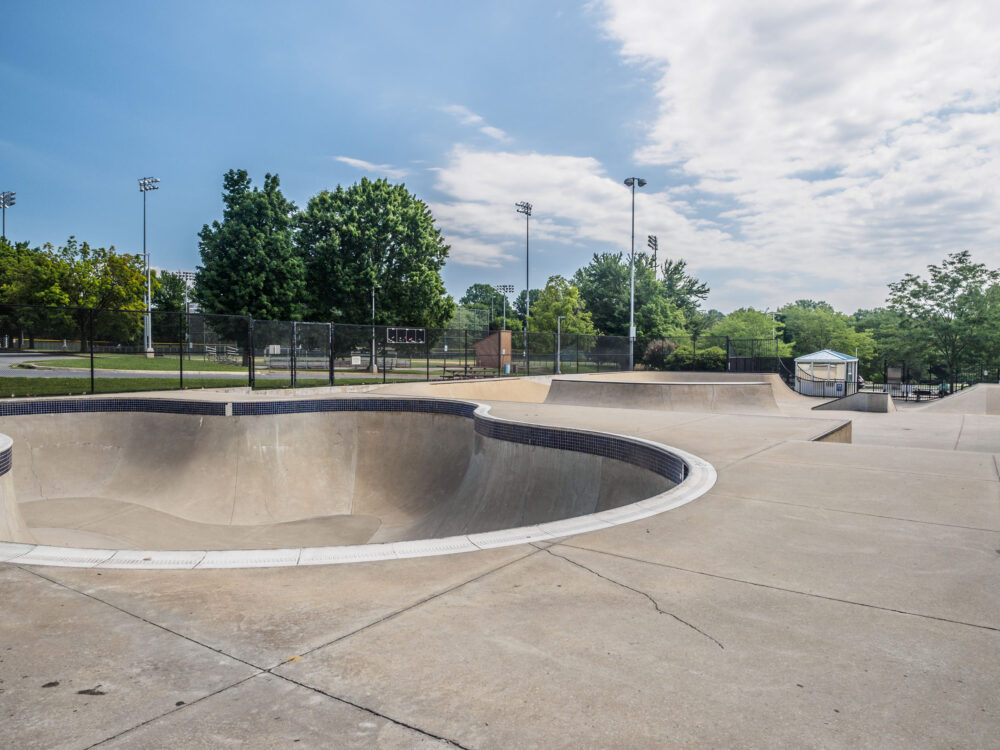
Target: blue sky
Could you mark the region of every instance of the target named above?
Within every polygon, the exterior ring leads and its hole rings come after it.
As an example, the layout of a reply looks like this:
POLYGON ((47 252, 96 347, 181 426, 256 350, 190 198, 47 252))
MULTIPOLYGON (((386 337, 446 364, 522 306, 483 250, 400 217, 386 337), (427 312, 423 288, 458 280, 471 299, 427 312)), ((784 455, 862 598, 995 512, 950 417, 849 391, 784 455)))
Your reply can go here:
POLYGON ((655 0, 606 0, 591 3, 323 2, 19 3, 6 7, 0 29, 0 190, 17 190, 17 204, 7 214, 8 237, 38 244, 77 238, 134 252, 141 246, 141 199, 135 179, 155 174, 162 188, 149 196, 149 244, 156 266, 190 269, 198 264, 197 231, 221 215, 221 174, 243 167, 259 182, 267 171, 279 173, 285 194, 301 206, 318 190, 382 175, 401 181, 429 204, 454 251, 443 275, 456 298, 473 282, 524 284, 523 221, 512 209, 518 199, 533 202, 532 287, 558 272, 568 276, 596 251, 628 248, 630 197, 621 180, 633 173, 650 181, 637 199, 636 244, 657 233, 662 253, 683 259, 714 288, 708 304, 727 311, 743 304, 764 308, 802 297, 824 298, 846 311, 883 303, 886 284, 962 248, 993 266, 1000 265, 996 178, 1000 171, 1000 22, 990 3, 890 2, 872 5, 773 3, 674 3, 655 0))

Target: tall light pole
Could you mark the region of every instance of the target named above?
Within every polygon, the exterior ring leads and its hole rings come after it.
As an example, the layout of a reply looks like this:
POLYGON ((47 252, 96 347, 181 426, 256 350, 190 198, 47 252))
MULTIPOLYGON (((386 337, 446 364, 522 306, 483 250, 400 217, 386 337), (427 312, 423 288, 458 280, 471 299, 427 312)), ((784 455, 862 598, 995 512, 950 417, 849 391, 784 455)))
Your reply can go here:
POLYGON ((376 352, 375 325, 375 301, 376 289, 381 288, 373 282, 371 292, 371 342, 370 365, 369 369, 371 373, 377 373, 376 352))
POLYGON ((526 284, 525 293, 526 299, 524 329, 523 338, 525 366, 528 367, 528 322, 530 311, 530 274, 529 251, 529 232, 530 218, 532 211, 532 206, 530 202, 522 201, 515 204, 516 211, 526 216, 526 284))
POLYGON ((147 358, 155 355, 152 344, 151 323, 151 278, 150 257, 146 247, 146 192, 158 189, 159 179, 154 177, 139 178, 139 189, 143 196, 143 254, 146 264, 146 278, 147 282, 146 293, 146 312, 144 320, 144 347, 147 358))
POLYGON ((0 194, 0 206, 2 206, 3 219, 2 220, 2 238, 6 241, 5 226, 5 216, 6 208, 14 205, 16 193, 11 191, 5 191, 0 194))
POLYGON ((493 289, 503 297, 503 330, 506 330, 506 309, 508 302, 508 295, 512 294, 514 290, 514 286, 509 284, 495 285, 493 289))
POLYGON ((561 320, 565 318, 565 315, 561 315, 557 317, 557 353, 555 374, 561 374, 561 320))
POLYGON ((529 253, 529 231, 530 217, 532 213, 532 204, 528 202, 523 201, 515 204, 516 212, 525 215, 526 219, 526 301, 525 330, 527 330, 527 319, 530 312, 530 276, 529 253))
POLYGON ((624 180, 624 185, 631 187, 632 197, 632 214, 630 276, 630 313, 629 336, 630 347, 629 350, 629 371, 634 370, 634 346, 636 335, 636 331, 634 321, 634 293, 635 289, 634 278, 634 268, 635 252, 634 247, 635 221, 635 187, 644 187, 647 183, 644 179, 635 177, 630 177, 624 180))

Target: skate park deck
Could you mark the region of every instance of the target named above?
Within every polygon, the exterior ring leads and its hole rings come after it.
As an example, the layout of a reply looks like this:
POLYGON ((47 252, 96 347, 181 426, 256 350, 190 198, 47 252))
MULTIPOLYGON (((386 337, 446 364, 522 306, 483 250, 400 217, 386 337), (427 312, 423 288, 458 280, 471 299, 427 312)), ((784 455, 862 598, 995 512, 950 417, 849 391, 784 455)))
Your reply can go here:
MULTIPOLYGON (((474 386, 499 418, 608 431, 671 444, 710 461, 719 473, 716 485, 696 501, 648 519, 557 540, 455 555, 333 566, 190 571, 133 571, 1 565, 3 601, 0 707, 7 713, 5 744, 14 747, 191 747, 243 740, 248 746, 345 747, 990 747, 1000 729, 996 674, 1000 673, 1000 472, 1000 416, 918 410, 883 415, 810 411, 791 399, 768 414, 679 411, 543 403, 549 385, 535 380, 519 402, 513 381, 488 400, 489 381, 474 386), (850 419, 852 443, 815 441, 850 419)), ((302 390, 263 399, 327 397, 302 390)), ((442 397, 463 397, 457 382, 442 397)), ((205 392, 204 399, 233 399, 232 395, 205 392)))

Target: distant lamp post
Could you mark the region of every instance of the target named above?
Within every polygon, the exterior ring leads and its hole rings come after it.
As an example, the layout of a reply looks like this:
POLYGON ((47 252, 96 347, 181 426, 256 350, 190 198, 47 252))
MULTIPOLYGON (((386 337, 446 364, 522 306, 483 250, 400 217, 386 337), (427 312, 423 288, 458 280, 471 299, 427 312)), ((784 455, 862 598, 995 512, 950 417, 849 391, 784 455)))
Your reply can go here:
POLYGON ((654 279, 656 278, 658 263, 657 257, 658 247, 658 239, 656 235, 647 235, 647 247, 651 250, 653 261, 654 279))
POLYGON ((513 294, 514 290, 514 286, 509 284, 493 285, 493 289, 503 297, 503 330, 506 330, 506 309, 508 302, 508 295, 513 294))
POLYGON ((373 282, 371 290, 371 340, 370 365, 369 369, 371 373, 378 373, 376 357, 375 317, 375 308, 376 290, 381 287, 373 282))
POLYGON ((146 245, 146 193, 152 190, 157 190, 160 179, 153 177, 145 177, 138 180, 140 192, 143 196, 143 254, 146 265, 146 278, 147 282, 146 293, 146 313, 144 319, 144 349, 147 357, 155 356, 152 343, 151 322, 151 274, 150 257, 146 245))
POLYGON ((5 216, 6 208, 11 207, 15 204, 15 199, 16 193, 12 191, 7 191, 0 193, 0 206, 2 206, 3 217, 2 222, 2 238, 6 241, 5 224, 5 216))
POLYGON ((634 370, 634 349, 636 334, 634 319, 634 296, 635 286, 634 279, 635 275, 634 270, 635 253, 634 246, 635 222, 635 188, 646 186, 647 182, 643 178, 631 177, 624 180, 624 184, 632 189, 632 218, 630 272, 630 311, 629 340, 630 344, 629 353, 629 371, 634 370))
POLYGON ((522 201, 515 204, 516 211, 526 216, 526 262, 525 315, 523 339, 525 367, 530 371, 530 367, 528 363, 528 336, 530 308, 530 274, 529 251, 529 233, 530 217, 532 213, 532 204, 526 201, 522 201))
POLYGON ((561 374, 561 320, 567 316, 562 315, 557 317, 557 353, 555 374, 561 374))
POLYGON ((532 213, 532 204, 528 202, 523 201, 515 204, 516 211, 525 215, 526 219, 526 302, 525 325, 525 330, 527 330, 527 319, 530 312, 530 276, 529 253, 529 231, 530 217, 532 213))

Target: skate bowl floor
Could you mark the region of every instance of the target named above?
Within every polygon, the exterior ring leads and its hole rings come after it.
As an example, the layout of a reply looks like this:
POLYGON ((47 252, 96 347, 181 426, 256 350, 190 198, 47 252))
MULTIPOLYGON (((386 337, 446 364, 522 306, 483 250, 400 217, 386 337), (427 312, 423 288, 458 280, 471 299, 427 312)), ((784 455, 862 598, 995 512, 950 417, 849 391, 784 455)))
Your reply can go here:
POLYGON ((714 469, 699 458, 655 443, 587 431, 549 428, 490 417, 489 407, 468 402, 389 398, 345 398, 279 403, 199 403, 196 408, 216 413, 182 413, 189 402, 143 399, 62 401, 70 405, 91 404, 94 410, 0 416, 0 431, 11 437, 13 461, 0 494, 2 540, 25 546, 24 563, 36 558, 44 564, 97 564, 145 567, 193 567, 312 564, 467 551, 552 538, 642 518, 692 500, 714 483, 714 469))

